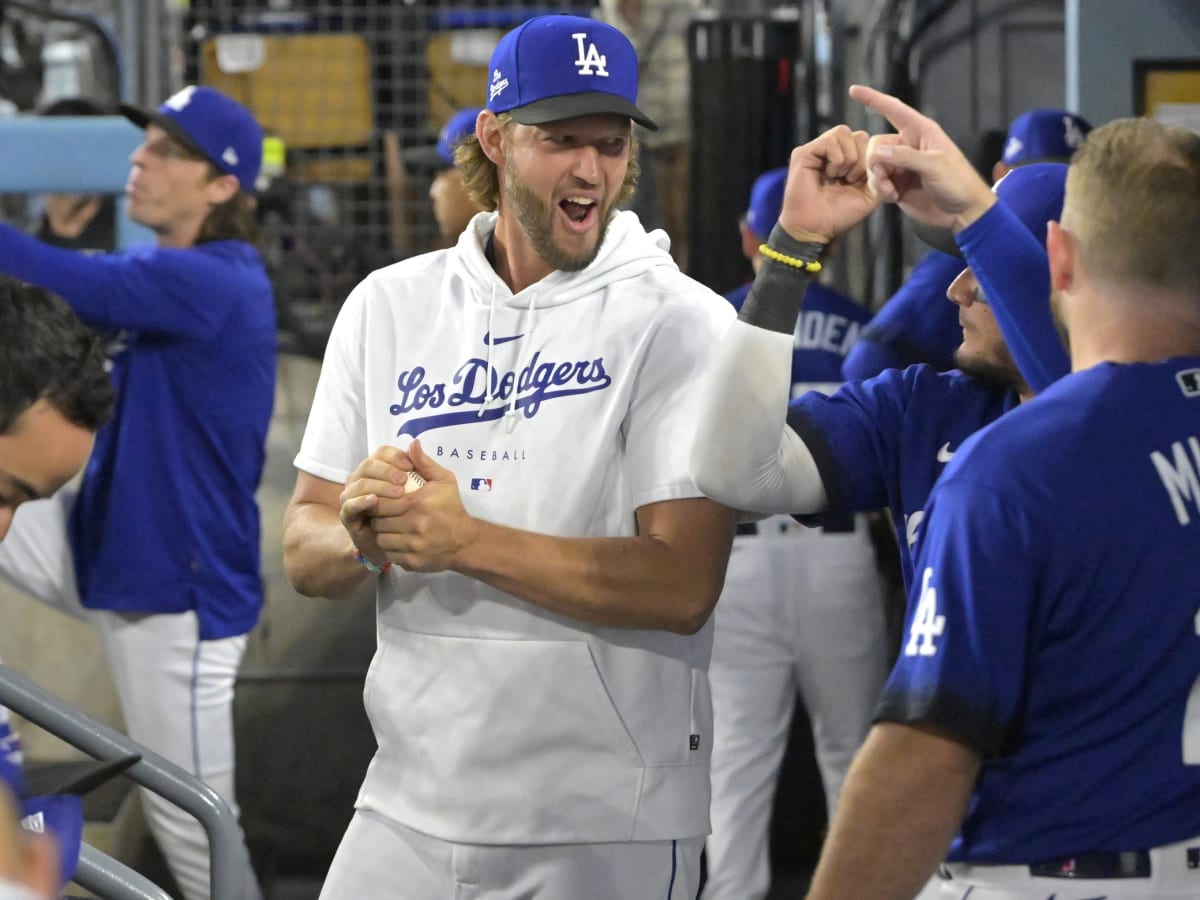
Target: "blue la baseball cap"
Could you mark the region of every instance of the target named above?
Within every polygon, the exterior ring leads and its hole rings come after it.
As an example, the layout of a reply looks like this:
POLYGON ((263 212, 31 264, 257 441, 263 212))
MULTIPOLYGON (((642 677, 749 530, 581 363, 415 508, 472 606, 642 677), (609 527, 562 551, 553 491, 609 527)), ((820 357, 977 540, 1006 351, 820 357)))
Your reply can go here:
POLYGON ((242 191, 252 194, 261 167, 264 131, 247 108, 219 91, 207 86, 188 86, 171 96, 154 112, 125 104, 119 105, 120 112, 137 126, 143 128, 152 123, 160 127, 175 140, 191 151, 207 159, 221 171, 237 177, 242 191))
POLYGON ((781 213, 788 168, 780 167, 766 172, 758 176, 752 184, 749 203, 746 215, 746 223, 751 232, 764 239, 769 236, 781 213))
POLYGON ((653 131, 658 126, 636 106, 638 87, 638 62, 634 46, 619 30, 601 21, 579 16, 548 15, 531 18, 506 34, 497 45, 490 59, 487 109, 497 113, 509 113, 518 124, 535 125, 586 115, 609 113, 627 117, 653 131))
MULTIPOLYGON (((1048 221, 1056 221, 1061 217, 1068 164, 1053 162, 1049 163, 1032 163, 1014 168, 992 186, 999 201, 1009 208, 1041 244, 1045 245, 1048 221)), ((945 253, 962 258, 963 254, 950 230, 924 226, 920 223, 914 223, 914 231, 924 242, 945 253)))
POLYGON ((1008 131, 1001 161, 1011 167, 1037 162, 1053 161, 1067 162, 1092 127, 1085 119, 1069 111, 1058 109, 1034 109, 1019 116, 1013 121, 1008 131))
POLYGON ((468 107, 457 111, 450 117, 440 131, 436 143, 405 149, 404 159, 412 168, 441 169, 453 167, 455 146, 466 136, 475 134, 476 119, 481 111, 481 107, 468 107))

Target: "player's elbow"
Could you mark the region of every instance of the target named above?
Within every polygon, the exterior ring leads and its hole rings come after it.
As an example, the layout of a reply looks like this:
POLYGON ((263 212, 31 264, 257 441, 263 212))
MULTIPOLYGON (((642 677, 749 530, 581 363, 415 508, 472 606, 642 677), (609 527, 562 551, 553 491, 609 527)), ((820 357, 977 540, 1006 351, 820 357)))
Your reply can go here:
POLYGON ((285 539, 283 549, 282 558, 284 574, 292 588, 301 595, 307 597, 318 597, 322 595, 321 587, 311 566, 307 564, 308 555, 296 544, 289 545, 285 539))
POLYGON ((711 616, 721 592, 723 581, 723 575, 714 585, 709 578, 702 584, 697 584, 681 594, 674 605, 671 620, 667 629, 681 635, 693 635, 703 628, 711 616))
POLYGON ((699 632, 707 622, 712 610, 710 609, 702 614, 691 615, 678 621, 675 626, 669 629, 671 632, 684 636, 690 636, 699 632))

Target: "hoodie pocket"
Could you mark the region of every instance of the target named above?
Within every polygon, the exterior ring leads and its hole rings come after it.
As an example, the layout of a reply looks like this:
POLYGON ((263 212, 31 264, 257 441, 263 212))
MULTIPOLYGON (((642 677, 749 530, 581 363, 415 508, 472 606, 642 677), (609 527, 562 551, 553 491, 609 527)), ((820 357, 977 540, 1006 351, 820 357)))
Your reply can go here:
POLYGON ((536 827, 559 833, 567 811, 590 807, 592 814, 622 822, 625 830, 636 808, 643 761, 602 682, 586 641, 509 640, 450 637, 411 633, 385 627, 380 630, 381 645, 369 673, 365 701, 382 755, 402 779, 401 789, 419 806, 436 805, 440 817, 496 817, 495 827, 483 827, 483 832, 517 834, 536 827))

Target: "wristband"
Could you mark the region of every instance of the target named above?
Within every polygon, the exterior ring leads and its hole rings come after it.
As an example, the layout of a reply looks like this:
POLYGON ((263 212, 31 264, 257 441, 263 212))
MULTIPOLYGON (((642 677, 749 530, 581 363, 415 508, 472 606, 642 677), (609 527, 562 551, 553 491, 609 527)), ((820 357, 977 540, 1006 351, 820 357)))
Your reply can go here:
POLYGON ((829 243, 806 241, 800 241, 794 238, 777 222, 768 237, 767 246, 774 254, 768 257, 784 263, 783 257, 792 262, 786 263, 814 274, 819 270, 821 260, 829 250, 829 243))
POLYGON ((357 562, 373 574, 377 575, 381 575, 389 570, 393 566, 393 562, 389 558, 382 566, 377 564, 366 558, 360 550, 356 547, 354 555, 357 562))

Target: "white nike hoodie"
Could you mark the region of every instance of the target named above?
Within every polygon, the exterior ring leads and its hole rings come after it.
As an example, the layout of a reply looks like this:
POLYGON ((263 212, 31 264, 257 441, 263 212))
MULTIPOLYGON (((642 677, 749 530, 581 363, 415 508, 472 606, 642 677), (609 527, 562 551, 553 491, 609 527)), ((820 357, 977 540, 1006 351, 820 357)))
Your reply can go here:
MULTIPOLYGON (((296 467, 339 484, 368 455, 384 443, 404 446, 415 436, 440 464, 455 472, 466 509, 474 516, 520 529, 561 536, 632 536, 637 507, 659 501, 700 496, 687 471, 699 375, 734 316, 729 303, 677 270, 662 232, 646 233, 632 212, 614 216, 596 260, 581 272, 555 272, 514 296, 483 255, 496 214, 476 215, 455 247, 406 260, 370 274, 348 297, 331 335, 296 467)), ((522 844, 667 840, 708 834, 711 712, 706 673, 711 647, 711 622, 695 635, 600 627, 559 616, 458 573, 418 574, 392 568, 378 584, 378 648, 366 679, 365 702, 379 744, 357 804, 436 838, 465 843, 522 844)))

